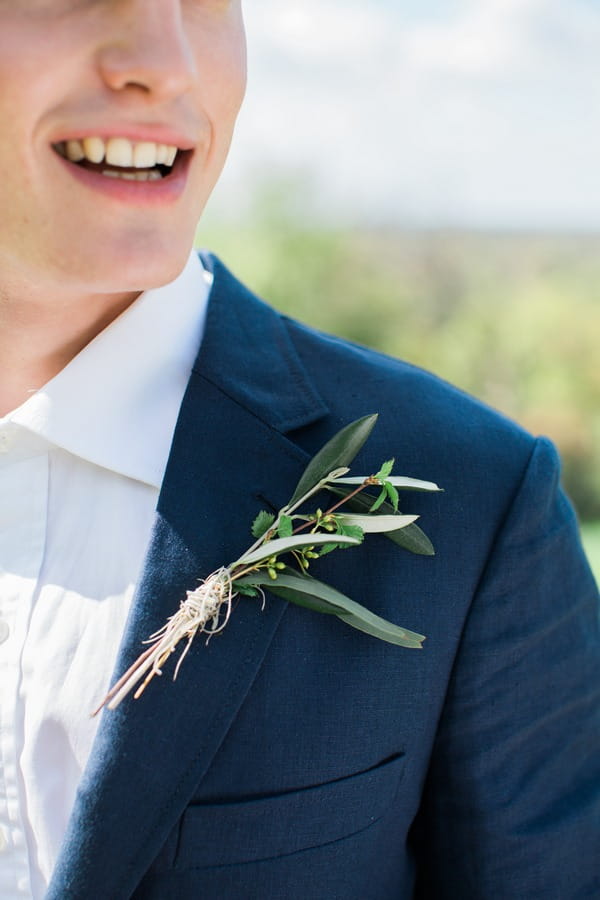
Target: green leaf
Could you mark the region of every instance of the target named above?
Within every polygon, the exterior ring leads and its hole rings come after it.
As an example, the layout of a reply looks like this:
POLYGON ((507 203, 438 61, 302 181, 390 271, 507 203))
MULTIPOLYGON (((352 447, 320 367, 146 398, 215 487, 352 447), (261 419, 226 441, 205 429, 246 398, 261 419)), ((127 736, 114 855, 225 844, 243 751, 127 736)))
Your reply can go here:
POLYGON ((364 535, 365 529, 362 528, 360 522, 356 521, 349 521, 345 516, 342 520, 341 516, 337 523, 338 527, 336 532, 339 534, 356 538, 361 543, 364 539, 364 535))
POLYGON ((359 419, 351 423, 335 434, 311 460, 300 479, 288 506, 292 506, 334 470, 348 466, 367 440, 377 420, 378 416, 374 414, 359 419))
POLYGON ((392 459, 385 462, 381 467, 378 473, 376 473, 375 477, 383 480, 387 478, 391 473, 395 461, 392 457, 392 459))
POLYGON ((282 515, 280 518, 278 527, 277 532, 279 537, 284 538, 291 537, 293 533, 293 522, 290 516, 282 515))
POLYGON ((347 624, 378 639, 410 649, 422 649, 422 644, 426 637, 394 625, 386 620, 364 609, 362 614, 350 613, 337 613, 338 617, 347 624))
POLYGON ((282 587, 276 582, 271 582, 268 587, 271 592, 287 601, 320 613, 331 615, 337 615, 336 608, 314 596, 288 588, 282 587))
MULTIPOLYGON (((234 565, 250 565, 280 554, 310 546, 316 546, 332 542, 332 536, 324 534, 299 534, 288 538, 276 539, 267 542, 260 547, 237 560, 234 565)), ((355 545, 361 543, 354 538, 340 535, 335 537, 336 542, 340 544, 355 545)))
POLYGON ((267 511, 262 510, 257 515, 252 525, 251 530, 252 535, 257 539, 261 538, 271 528, 275 521, 275 516, 267 511))
POLYGON ((377 511, 382 505, 387 495, 385 487, 383 487, 378 497, 375 501, 370 508, 370 512, 373 513, 377 511))
MULTIPOLYGON (((417 555, 434 556, 435 552, 433 545, 425 533, 421 530, 419 526, 413 523, 402 529, 391 532, 386 532, 385 536, 404 549, 417 555)), ((348 501, 348 508, 360 512, 369 512, 373 497, 366 494, 359 494, 348 501)), ((338 497, 346 497, 350 491, 331 486, 327 489, 338 497)), ((383 503, 380 509, 380 514, 393 515, 394 511, 392 506, 388 503, 383 503)))
POLYGON ((323 545, 319 550, 319 556, 324 556, 334 551, 334 550, 341 549, 341 545, 334 542, 323 545))
MULTIPOLYGON (((358 524, 352 523, 347 523, 340 518, 336 517, 337 533, 335 534, 355 538, 357 543, 363 543, 365 531, 358 524)), ((331 535, 330 538, 331 543, 324 544, 320 549, 319 556, 323 556, 337 549, 347 549, 349 545, 336 543, 336 535, 331 535)))
POLYGON ((410 648, 420 648, 426 637, 389 622, 349 598, 334 588, 307 575, 298 575, 291 570, 287 570, 274 581, 268 581, 258 575, 245 577, 242 581, 247 584, 260 584, 271 592, 299 605, 307 606, 318 611, 332 613, 353 627, 387 642, 410 648))
MULTIPOLYGON (((391 476, 384 479, 390 482, 394 486, 403 490, 408 490, 434 492, 441 492, 444 490, 433 482, 417 479, 406 476, 391 476)), ((350 477, 341 477, 336 479, 335 485, 359 485, 363 483, 366 476, 354 476, 350 477)))
POLYGON ((364 533, 382 533, 386 534, 400 529, 403 529, 412 524, 418 517, 414 515, 349 515, 338 516, 344 523, 344 531, 341 533, 347 533, 346 528, 354 525, 359 527, 364 533))
POLYGON ((265 578, 264 573, 253 573, 234 582, 234 590, 241 592, 240 587, 246 590, 254 590, 258 587, 263 587, 285 600, 325 614, 337 614, 340 608, 326 601, 303 591, 297 590, 296 582, 291 580, 292 576, 303 581, 308 576, 298 576, 290 569, 290 575, 278 574, 278 578, 274 581, 269 578, 265 578))
POLYGON ((386 480, 384 483, 385 490, 394 510, 394 512, 398 512, 399 500, 399 496, 398 491, 393 485, 390 481, 386 480))
POLYGON ((245 596, 252 597, 256 597, 260 595, 256 587, 249 585, 244 584, 240 582, 235 582, 235 590, 239 593, 245 596))
POLYGON ((399 546, 413 554, 425 556, 435 556, 435 550, 430 540, 418 525, 410 524, 406 528, 386 533, 385 537, 391 540, 399 546))

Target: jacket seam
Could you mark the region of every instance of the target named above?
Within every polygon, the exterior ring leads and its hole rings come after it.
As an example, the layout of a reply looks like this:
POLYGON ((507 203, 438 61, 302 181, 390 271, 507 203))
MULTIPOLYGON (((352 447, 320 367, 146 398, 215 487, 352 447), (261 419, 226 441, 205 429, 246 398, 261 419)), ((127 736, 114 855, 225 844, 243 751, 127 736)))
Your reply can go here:
POLYGON ((495 555, 499 543, 516 502, 520 494, 528 474, 532 459, 541 443, 541 438, 535 438, 530 452, 522 471, 508 502, 504 513, 500 520, 492 538, 478 578, 471 595, 470 600, 466 608, 459 638, 456 643, 455 651, 453 656, 445 691, 443 701, 440 705, 440 710, 436 725, 432 747, 432 755, 435 746, 435 742, 441 720, 447 705, 448 697, 453 681, 455 671, 465 642, 469 619, 473 608, 485 581, 491 562, 495 555))

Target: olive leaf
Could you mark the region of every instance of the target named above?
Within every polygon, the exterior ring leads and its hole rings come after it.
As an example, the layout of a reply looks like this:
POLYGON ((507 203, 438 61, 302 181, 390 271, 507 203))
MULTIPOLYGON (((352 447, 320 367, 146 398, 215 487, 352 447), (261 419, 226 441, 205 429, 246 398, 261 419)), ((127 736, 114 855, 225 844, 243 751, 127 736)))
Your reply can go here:
POLYGON ((288 504, 288 509, 314 488, 333 471, 348 466, 360 450, 368 438, 378 418, 377 413, 359 419, 351 423, 334 435, 310 461, 299 481, 292 497, 288 504))
POLYGON ((378 616, 332 587, 308 575, 298 575, 292 570, 286 569, 285 573, 279 574, 275 581, 267 580, 260 572, 240 579, 243 586, 260 586, 290 602, 322 612, 336 615, 348 625, 387 642, 414 649, 421 649, 425 637, 388 621, 378 616))
POLYGON ((417 516, 398 514, 398 490, 440 490, 433 482, 391 475, 394 459, 386 460, 375 475, 347 478, 348 467, 369 436, 377 420, 377 414, 361 418, 342 429, 319 451, 306 468, 289 503, 274 515, 263 510, 256 517, 251 528, 255 543, 235 562, 215 570, 189 591, 176 612, 146 642, 147 646, 124 675, 117 680, 93 715, 106 706, 115 709, 130 692, 139 697, 180 643, 185 643, 174 673, 175 677, 192 641, 197 634, 215 635, 224 629, 233 611, 232 600, 238 593, 255 599, 263 597, 264 588, 288 601, 322 613, 335 615, 348 625, 386 642, 410 648, 421 648, 426 637, 387 621, 328 585, 308 575, 306 570, 312 561, 329 552, 359 545, 368 532, 379 532, 415 554, 434 555, 432 543, 415 523, 417 516), (324 487, 341 499, 324 512, 319 509, 309 515, 296 513, 298 509, 324 487), (302 572, 297 572, 277 557, 292 553, 302 572), (368 488, 379 485, 379 497, 368 494, 368 488), (344 503, 351 512, 339 512, 344 503))
MULTIPOLYGON (((242 557, 233 564, 232 568, 242 565, 246 566, 258 563, 265 559, 295 550, 332 542, 332 534, 299 534, 291 537, 276 539, 265 542, 262 546, 242 557)), ((360 541, 353 537, 342 535, 334 535, 336 544, 358 545, 360 541)))
MULTIPOLYGON (((391 532, 386 532, 385 536, 404 549, 417 555, 434 556, 435 552, 433 545, 427 536, 417 524, 413 523, 404 528, 391 532)), ((366 494, 359 494, 347 501, 348 508, 357 512, 368 512, 372 507, 373 497, 366 494)), ((350 491, 328 485, 328 491, 340 497, 346 497, 350 491)), ((394 511, 392 506, 386 502, 381 504, 381 515, 393 515, 394 511)))
MULTIPOLYGON (((432 492, 443 492, 443 489, 433 482, 413 478, 406 476, 382 476, 378 473, 375 477, 380 477, 394 486, 403 490, 423 491, 432 492)), ((351 477, 340 477, 335 479, 335 484, 352 485, 358 485, 364 482, 364 476, 353 476, 351 477)))
POLYGON ((364 533, 382 533, 386 534, 401 529, 403 529, 415 522, 419 517, 415 515, 377 515, 343 514, 336 517, 346 526, 358 526, 364 533))

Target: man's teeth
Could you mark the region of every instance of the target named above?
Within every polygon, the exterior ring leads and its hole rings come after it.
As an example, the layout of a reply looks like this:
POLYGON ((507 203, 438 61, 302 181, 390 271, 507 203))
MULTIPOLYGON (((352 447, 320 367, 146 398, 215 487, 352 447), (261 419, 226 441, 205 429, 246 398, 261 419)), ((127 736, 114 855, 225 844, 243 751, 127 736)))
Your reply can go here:
POLYGON ((104 162, 112 166, 130 168, 151 169, 158 165, 172 166, 178 151, 175 146, 150 142, 133 142, 123 137, 112 137, 107 140, 97 137, 87 137, 81 140, 70 140, 58 146, 59 151, 68 159, 73 162, 80 162, 86 159, 91 162, 97 164, 104 162))
POLYGON ((103 170, 101 174, 107 177, 136 181, 148 181, 161 180, 163 176, 158 170, 154 169, 141 171, 137 173, 131 172, 119 172, 113 169, 108 170, 103 170))

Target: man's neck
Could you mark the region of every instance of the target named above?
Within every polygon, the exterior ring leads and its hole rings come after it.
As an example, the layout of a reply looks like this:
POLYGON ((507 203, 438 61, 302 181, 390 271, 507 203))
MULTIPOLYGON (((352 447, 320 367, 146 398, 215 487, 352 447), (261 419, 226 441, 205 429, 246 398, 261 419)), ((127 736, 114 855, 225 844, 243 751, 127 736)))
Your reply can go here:
POLYGON ((0 358, 2 362, 2 378, 0 382, 0 416, 5 415, 24 402, 28 397, 61 371, 79 352, 131 304, 138 294, 91 295, 87 297, 34 297, 29 293, 25 300, 0 287, 0 358))

